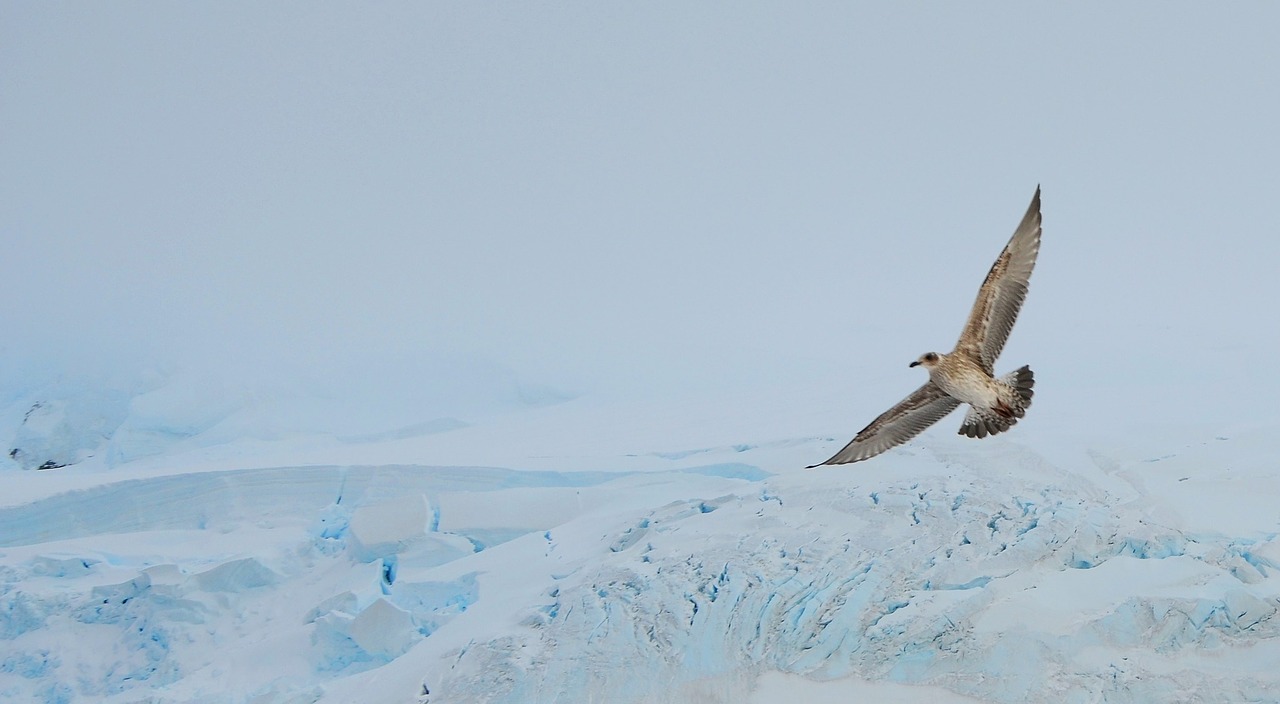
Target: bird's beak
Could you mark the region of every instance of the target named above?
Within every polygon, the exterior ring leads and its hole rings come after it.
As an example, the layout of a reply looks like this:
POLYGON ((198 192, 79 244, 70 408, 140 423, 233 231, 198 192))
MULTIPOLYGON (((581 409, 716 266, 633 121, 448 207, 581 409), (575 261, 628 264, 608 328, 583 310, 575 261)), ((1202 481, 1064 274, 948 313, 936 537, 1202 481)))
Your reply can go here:
POLYGON ((909 364, 909 367, 915 367, 920 365, 920 361, 914 361, 909 364))

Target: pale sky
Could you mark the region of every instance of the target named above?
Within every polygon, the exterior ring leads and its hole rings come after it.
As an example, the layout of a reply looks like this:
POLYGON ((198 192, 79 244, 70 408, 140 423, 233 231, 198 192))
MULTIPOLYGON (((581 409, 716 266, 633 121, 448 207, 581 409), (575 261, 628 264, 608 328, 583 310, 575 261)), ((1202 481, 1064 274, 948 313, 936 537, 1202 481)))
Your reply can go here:
POLYGON ((1026 308, 1005 355, 1009 367, 1028 361, 1082 374, 1115 358, 1141 376, 1143 353, 1160 355, 1165 369, 1246 366, 1274 335, 1280 266, 1280 9, 1271 4, 641 3, 2 3, 0 7, 0 236, 7 270, 0 280, 4 358, 178 359, 195 366, 286 364, 324 374, 329 365, 396 359, 396 369, 481 357, 529 379, 583 391, 606 385, 733 385, 880 368, 952 346, 982 278, 1040 183, 1044 188, 1044 246, 1026 308), (1221 349, 1183 358, 1179 341, 1221 336, 1221 349))

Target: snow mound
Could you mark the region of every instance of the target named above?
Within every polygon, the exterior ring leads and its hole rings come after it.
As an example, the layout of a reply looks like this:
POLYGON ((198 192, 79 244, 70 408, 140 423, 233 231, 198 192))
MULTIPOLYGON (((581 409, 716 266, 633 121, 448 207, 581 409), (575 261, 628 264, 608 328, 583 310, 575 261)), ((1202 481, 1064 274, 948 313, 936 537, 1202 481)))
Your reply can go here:
POLYGON ((364 610, 350 622, 347 630, 352 640, 366 652, 390 659, 404 654, 420 636, 409 613, 397 607, 384 598, 380 598, 364 610))
POLYGON ((362 506, 353 512, 348 524, 354 550, 361 560, 368 561, 398 552, 410 543, 425 536, 432 514, 426 498, 421 495, 409 495, 374 504, 362 506))

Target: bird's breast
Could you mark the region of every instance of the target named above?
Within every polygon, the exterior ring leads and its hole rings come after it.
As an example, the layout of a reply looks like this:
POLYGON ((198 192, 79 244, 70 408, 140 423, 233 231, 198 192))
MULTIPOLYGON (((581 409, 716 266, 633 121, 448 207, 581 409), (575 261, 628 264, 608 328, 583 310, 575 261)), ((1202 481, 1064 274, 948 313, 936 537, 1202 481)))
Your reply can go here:
POLYGON ((967 365, 949 365, 936 368, 931 376, 935 384, 949 395, 958 400, 980 408, 990 408, 996 406, 1000 397, 994 384, 994 380, 981 369, 967 365))

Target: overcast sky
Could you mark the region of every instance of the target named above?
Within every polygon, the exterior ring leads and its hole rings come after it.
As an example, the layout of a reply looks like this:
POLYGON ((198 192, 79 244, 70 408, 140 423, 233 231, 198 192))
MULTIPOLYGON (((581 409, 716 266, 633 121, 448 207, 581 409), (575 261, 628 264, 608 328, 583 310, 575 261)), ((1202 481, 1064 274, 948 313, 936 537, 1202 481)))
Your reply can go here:
POLYGON ((1222 355, 1165 364, 1240 366, 1254 361, 1258 326, 1276 326, 1280 263, 1280 9, 1271 4, 1105 3, 971 5, 951 3, 1 3, 0 8, 0 320, 6 364, 32 358, 176 359, 193 366, 290 364, 323 373, 332 364, 395 359, 398 370, 479 356, 529 379, 583 391, 609 384, 731 385, 860 369, 879 375, 929 349, 950 350, 982 277, 1041 183, 1046 234, 1039 269, 1004 363, 1062 366, 1117 354, 1140 375, 1142 352, 1177 358, 1179 341, 1223 335, 1222 355))

